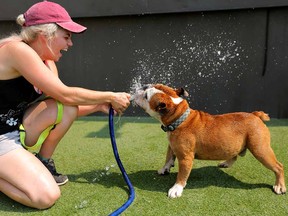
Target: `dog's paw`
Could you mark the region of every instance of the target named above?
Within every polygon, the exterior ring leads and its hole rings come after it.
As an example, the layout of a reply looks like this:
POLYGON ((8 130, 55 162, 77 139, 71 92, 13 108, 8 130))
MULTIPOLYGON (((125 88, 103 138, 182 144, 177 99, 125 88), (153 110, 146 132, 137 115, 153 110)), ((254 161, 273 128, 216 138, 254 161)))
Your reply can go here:
POLYGON ((166 167, 164 167, 160 169, 159 168, 158 173, 160 175, 168 175, 170 173, 170 169, 166 167))
POLYGON ((218 165, 219 168, 229 168, 229 164, 227 163, 225 162, 227 161, 220 163, 218 165))
POLYGON ((174 155, 173 158, 172 156, 168 162, 166 162, 166 163, 162 168, 158 170, 158 174, 161 175, 165 175, 170 173, 171 166, 172 167, 174 167, 174 162, 176 157, 174 155))
POLYGON ((232 166, 235 162, 237 160, 237 156, 234 157, 223 162, 219 164, 218 165, 219 168, 228 168, 232 166))
POLYGON ((274 185, 273 187, 273 191, 278 195, 285 194, 286 192, 286 187, 284 186, 285 187, 281 187, 281 185, 274 185))
POLYGON ((173 187, 169 189, 168 193, 168 197, 170 198, 174 198, 181 197, 183 190, 184 187, 179 184, 174 184, 174 185, 173 187))

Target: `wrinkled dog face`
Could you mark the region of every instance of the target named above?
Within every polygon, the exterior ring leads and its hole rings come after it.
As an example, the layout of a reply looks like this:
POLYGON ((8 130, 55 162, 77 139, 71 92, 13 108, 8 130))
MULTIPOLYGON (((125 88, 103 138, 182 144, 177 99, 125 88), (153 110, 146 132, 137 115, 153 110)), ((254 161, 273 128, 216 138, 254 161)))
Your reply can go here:
POLYGON ((133 98, 134 102, 143 109, 151 116, 155 118, 160 120, 160 115, 154 110, 150 107, 150 103, 149 103, 154 95, 157 93, 164 94, 163 92, 157 89, 150 84, 148 85, 146 85, 137 89, 136 90, 136 91, 133 98))
POLYGON ((177 89, 173 89, 167 86, 161 85, 162 84, 157 84, 153 85, 149 84, 144 86, 137 89, 136 88, 136 92, 133 97, 134 103, 135 103, 143 109, 152 117, 153 117, 158 120, 161 121, 161 117, 165 116, 169 111, 175 107, 177 107, 183 100, 182 96, 187 96, 188 94, 183 88, 177 89))

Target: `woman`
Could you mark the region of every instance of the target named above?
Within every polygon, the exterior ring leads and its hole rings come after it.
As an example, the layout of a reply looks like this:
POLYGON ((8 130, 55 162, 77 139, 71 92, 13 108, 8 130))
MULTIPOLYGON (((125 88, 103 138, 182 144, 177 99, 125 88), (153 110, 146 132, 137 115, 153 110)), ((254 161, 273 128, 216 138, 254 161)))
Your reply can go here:
POLYGON ((20 34, 7 37, 0 41, 0 165, 0 191, 12 199, 24 205, 35 208, 44 209, 51 207, 60 196, 59 185, 64 184, 68 181, 67 176, 57 173, 54 163, 51 157, 57 145, 77 117, 100 111, 107 113, 111 105, 117 113, 122 114, 129 105, 130 96, 128 93, 96 91, 74 87, 69 87, 62 83, 58 76, 57 68, 55 64, 62 56, 61 52, 66 51, 73 45, 71 39, 72 33, 79 33, 85 31, 86 27, 73 22, 65 9, 58 4, 52 2, 44 1, 34 5, 23 14, 18 16, 17 21, 22 27, 20 34), (40 151, 35 155, 26 150, 36 146, 40 151))

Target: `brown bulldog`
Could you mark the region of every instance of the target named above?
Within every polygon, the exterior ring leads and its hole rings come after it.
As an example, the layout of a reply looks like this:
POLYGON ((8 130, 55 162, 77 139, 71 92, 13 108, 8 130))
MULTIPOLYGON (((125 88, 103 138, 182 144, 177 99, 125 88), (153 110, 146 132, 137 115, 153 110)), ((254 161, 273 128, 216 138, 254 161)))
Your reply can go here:
POLYGON ((171 168, 174 164, 177 157, 179 166, 176 182, 173 187, 169 189, 168 194, 170 198, 180 197, 186 184, 188 178, 192 169, 194 159, 211 160, 226 160, 218 165, 223 168, 231 167, 236 160, 238 155, 244 156, 247 149, 267 168, 273 171, 276 176, 276 181, 273 189, 276 194, 284 194, 286 191, 284 176, 283 165, 278 162, 270 145, 270 133, 263 121, 269 121, 270 119, 268 115, 261 111, 257 111, 252 113, 240 112, 217 115, 211 115, 207 113, 189 108, 188 102, 183 98, 189 94, 183 89, 173 89, 164 85, 158 84, 154 85, 149 85, 137 90, 133 98, 135 103, 141 107, 151 116, 162 122, 162 129, 167 132, 169 143, 167 152, 165 165, 157 173, 162 174, 169 173, 171 168))

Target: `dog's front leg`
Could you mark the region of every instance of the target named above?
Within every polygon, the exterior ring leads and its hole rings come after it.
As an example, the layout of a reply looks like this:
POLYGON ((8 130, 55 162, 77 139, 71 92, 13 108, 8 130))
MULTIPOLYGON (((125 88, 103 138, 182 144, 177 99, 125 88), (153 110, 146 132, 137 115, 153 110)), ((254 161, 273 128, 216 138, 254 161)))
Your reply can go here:
POLYGON ((170 172, 170 168, 173 167, 174 167, 174 163, 176 158, 169 144, 168 146, 166 155, 166 159, 165 164, 162 168, 158 170, 158 174, 160 175, 169 174, 170 172))
POLYGON ((173 187, 169 189, 168 193, 168 197, 172 198, 176 198, 181 196, 184 188, 186 185, 186 183, 192 169, 194 157, 188 156, 185 157, 181 159, 177 158, 178 160, 179 165, 179 169, 176 182, 173 187))

